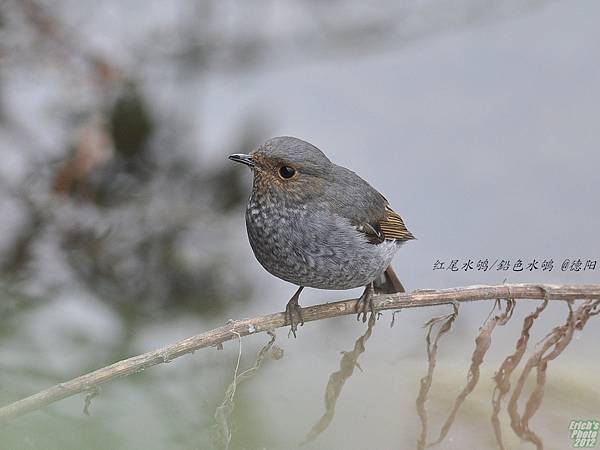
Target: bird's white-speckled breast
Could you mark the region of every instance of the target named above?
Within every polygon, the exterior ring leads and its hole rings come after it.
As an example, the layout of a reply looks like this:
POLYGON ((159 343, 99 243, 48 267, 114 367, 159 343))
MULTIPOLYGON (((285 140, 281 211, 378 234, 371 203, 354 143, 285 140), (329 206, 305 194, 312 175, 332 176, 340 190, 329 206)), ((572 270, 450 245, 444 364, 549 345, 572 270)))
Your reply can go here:
POLYGON ((269 201, 260 201, 252 196, 248 204, 246 214, 246 223, 250 243, 256 257, 263 267, 272 274, 297 285, 325 289, 348 289, 366 285, 379 276, 389 265, 400 244, 393 241, 385 241, 380 244, 369 243, 364 234, 356 230, 349 220, 316 207, 309 209, 304 205, 297 208, 285 208, 280 204, 276 206, 269 201))

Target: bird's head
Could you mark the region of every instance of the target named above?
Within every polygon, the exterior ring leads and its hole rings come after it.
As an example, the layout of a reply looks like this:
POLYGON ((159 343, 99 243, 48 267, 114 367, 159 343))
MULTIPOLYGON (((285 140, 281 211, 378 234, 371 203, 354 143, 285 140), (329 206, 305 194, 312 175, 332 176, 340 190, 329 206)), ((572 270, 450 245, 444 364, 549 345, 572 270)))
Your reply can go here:
POLYGON ((325 182, 332 179, 334 166, 321 150, 309 143, 293 137, 284 136, 270 139, 249 154, 233 154, 228 157, 232 160, 247 165, 254 171, 254 189, 267 191, 304 198, 314 195, 321 191, 325 182))

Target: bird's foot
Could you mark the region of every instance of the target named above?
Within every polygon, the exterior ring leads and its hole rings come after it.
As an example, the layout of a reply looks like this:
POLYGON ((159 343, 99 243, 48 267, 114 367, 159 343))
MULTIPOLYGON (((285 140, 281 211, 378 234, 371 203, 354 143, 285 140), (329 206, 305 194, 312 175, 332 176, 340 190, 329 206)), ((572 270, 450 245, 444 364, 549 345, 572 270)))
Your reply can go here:
POLYGON ((290 325, 290 331, 296 339, 297 324, 299 323, 302 327, 304 324, 302 313, 302 309, 298 302, 299 296, 303 288, 304 287, 300 287, 293 296, 288 302, 286 306, 285 314, 286 320, 290 325), (298 321, 294 321, 294 314, 298 317, 298 321))
POLYGON ((367 313, 375 314, 374 306, 372 298, 373 298, 374 290, 373 283, 369 283, 365 288, 361 296, 358 300, 356 304, 357 320, 360 321, 362 316, 362 321, 364 324, 367 320, 367 313))

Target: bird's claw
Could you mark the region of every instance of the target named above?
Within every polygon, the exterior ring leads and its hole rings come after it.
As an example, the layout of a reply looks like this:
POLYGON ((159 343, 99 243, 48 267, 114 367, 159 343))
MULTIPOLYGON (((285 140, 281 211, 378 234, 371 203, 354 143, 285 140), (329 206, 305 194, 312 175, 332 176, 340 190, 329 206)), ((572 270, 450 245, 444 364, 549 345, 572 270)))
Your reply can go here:
POLYGON ((374 292, 373 284, 371 282, 365 289, 361 296, 358 300, 356 304, 357 320, 360 321, 362 315, 362 321, 364 324, 367 320, 367 315, 369 311, 371 314, 375 314, 374 304, 372 299, 374 292))
POLYGON ((287 303, 285 313, 286 320, 290 325, 290 334, 291 332, 296 339, 297 324, 299 323, 302 327, 304 324, 302 313, 302 309, 298 303, 298 298, 295 296, 287 303), (299 320, 298 322, 294 320, 294 314, 296 314, 299 320))

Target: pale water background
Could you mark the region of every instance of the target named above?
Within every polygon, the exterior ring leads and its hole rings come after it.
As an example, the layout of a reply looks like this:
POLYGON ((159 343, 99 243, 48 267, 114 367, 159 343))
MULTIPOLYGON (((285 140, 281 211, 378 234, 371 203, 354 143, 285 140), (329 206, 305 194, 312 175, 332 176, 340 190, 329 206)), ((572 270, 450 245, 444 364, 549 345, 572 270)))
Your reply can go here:
MULTIPOLYGON (((316 144, 335 162, 353 169, 384 193, 418 239, 407 244, 394 260, 395 269, 408 290, 506 282, 598 283, 600 270, 582 272, 560 271, 563 259, 600 260, 599 224, 600 110, 600 4, 592 0, 533 2, 523 9, 513 3, 476 21, 461 20, 463 3, 429 2, 405 24, 409 31, 371 49, 310 54, 304 46, 272 48, 261 62, 247 69, 173 77, 168 68, 151 67, 143 83, 160 114, 181 116, 186 126, 181 131, 189 157, 207 172, 228 165, 227 155, 240 150, 239 123, 256 120, 258 132, 244 138, 256 144, 273 135, 295 135, 316 144), (435 260, 468 259, 555 260, 553 272, 432 271, 435 260)), ((150 350, 236 319, 282 310, 294 287, 267 274, 254 259, 246 239, 241 202, 194 233, 187 244, 190 258, 213 258, 217 247, 229 299, 218 312, 179 311, 152 316, 129 330, 117 311, 65 275, 57 262, 42 278, 68 280, 48 296, 38 289, 34 301, 22 311, 12 286, 1 294, 6 305, 0 339, 0 401, 6 403, 127 356, 150 350)), ((81 394, 19 419, 0 431, 0 449, 209 449, 213 413, 233 375, 239 343, 231 341, 221 351, 207 349, 103 386, 86 417, 81 394)), ((426 365, 423 322, 449 309, 440 308, 399 312, 394 328, 389 328, 391 313, 383 313, 359 361, 361 366, 343 388, 331 426, 306 449, 372 449, 415 448, 420 429, 414 403, 426 365)), ((277 344, 285 350, 282 360, 267 360, 254 378, 237 386, 231 449, 294 449, 324 411, 323 394, 329 375, 339 367, 340 352, 350 350, 366 326, 347 317, 308 324, 300 329, 298 339, 287 339, 287 329, 277 330, 277 344)), ((532 424, 549 449, 570 448, 567 427, 571 418, 600 418, 600 398, 597 319, 593 319, 560 358, 550 363, 544 402, 532 424)), ((489 423, 492 375, 514 345, 523 318, 537 303, 521 301, 511 322, 495 332, 478 387, 465 403, 452 430, 439 449, 496 448, 489 423)), ((464 382, 476 334, 492 303, 463 305, 454 330, 442 341, 429 406, 433 430, 437 430, 464 382)), ((82 5, 56 2, 85 26, 89 41, 119 61, 126 60, 127 46, 119 44, 140 29, 178 14, 160 2, 133 2, 127 10, 112 2, 88 5, 93 14, 86 14, 82 5)), ((65 139, 55 127, 55 109, 39 108, 56 98, 56 81, 13 77, 6 71, 3 99, 48 149, 65 139)), ((19 146, 6 137, 1 144, 4 178, 17 179, 24 165, 19 146)), ((534 343, 566 318, 566 304, 551 304, 533 330, 534 343)), ((306 305, 356 296, 361 292, 326 292, 307 289, 300 302, 306 305)), ((249 367, 267 336, 243 338, 241 368, 249 367)), ((294 2, 278 10, 273 31, 295 27, 294 2)), ((18 211, 7 195, 3 231, 19 228, 18 211)), ((533 448, 514 439, 505 420, 504 433, 511 448, 533 448)), ((239 166, 244 192, 250 189, 250 173, 239 166)), ((183 209, 195 209, 194 197, 181 202, 183 209)), ((54 258, 51 250, 40 250, 41 260, 54 258)))

